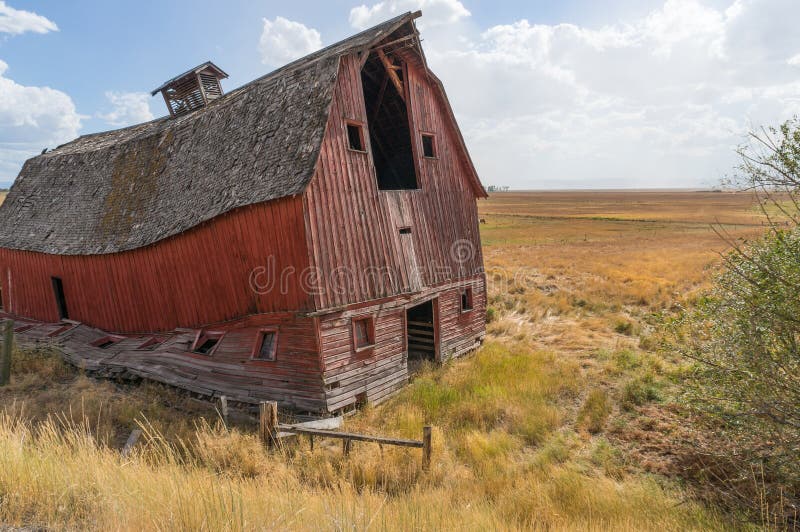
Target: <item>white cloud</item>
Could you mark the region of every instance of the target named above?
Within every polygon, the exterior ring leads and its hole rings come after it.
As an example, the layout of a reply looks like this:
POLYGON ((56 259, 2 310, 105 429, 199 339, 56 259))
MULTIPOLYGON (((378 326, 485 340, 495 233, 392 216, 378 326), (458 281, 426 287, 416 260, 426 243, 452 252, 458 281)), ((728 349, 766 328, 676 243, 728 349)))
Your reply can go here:
POLYGON ((46 33, 52 31, 58 31, 56 24, 45 17, 32 12, 15 9, 5 3, 5 1, 0 0, 0 33, 8 33, 13 35, 20 34, 27 32, 42 33, 46 33))
POLYGON ((4 76, 9 66, 0 59, 0 181, 12 182, 25 159, 41 152, 44 147, 53 147, 76 137, 81 126, 81 117, 77 112, 71 98, 63 92, 46 87, 23 86, 4 76))
POLYGON ((719 39, 723 37, 724 30, 725 14, 714 9, 706 7, 696 0, 667 0, 662 8, 654 11, 631 30, 641 34, 641 38, 650 40, 655 44, 654 53, 661 55, 669 55, 675 45, 689 41, 694 41, 699 47, 704 47, 710 52, 719 54, 719 39), (711 47, 707 45, 713 43, 711 47))
POLYGON ((315 51, 322 47, 320 32, 301 23, 278 16, 272 21, 263 18, 263 29, 258 47, 263 63, 275 66, 279 66, 315 51))
MULTIPOLYGON (((667 0, 642 17, 623 19, 614 25, 538 24, 524 19, 482 29, 455 16, 453 24, 431 25, 422 34, 431 69, 442 79, 484 183, 523 188, 556 188, 568 186, 702 186, 714 184, 736 164, 734 150, 750 125, 778 123, 800 112, 800 83, 797 79, 797 67, 800 63, 800 34, 791 27, 800 15, 800 3, 795 0, 730 0, 723 6, 709 0, 667 0)), ((395 13, 390 7, 402 3, 386 1, 371 6, 358 6, 351 11, 351 22, 358 25, 375 22, 369 15, 388 17, 395 13)), ((422 1, 403 3, 401 10, 422 7, 422 22, 429 17, 422 1)))
POLYGON ((112 106, 111 110, 105 113, 98 113, 97 116, 113 126, 121 127, 149 121, 154 118, 149 106, 149 102, 151 98, 148 93, 128 92, 119 92, 109 91, 105 93, 105 97, 112 106))
POLYGON ((352 26, 358 29, 364 29, 406 12, 419 10, 423 11, 424 19, 420 19, 421 27, 427 27, 454 23, 463 18, 469 17, 470 13, 459 0, 385 0, 371 6, 361 5, 351 9, 349 19, 352 26))

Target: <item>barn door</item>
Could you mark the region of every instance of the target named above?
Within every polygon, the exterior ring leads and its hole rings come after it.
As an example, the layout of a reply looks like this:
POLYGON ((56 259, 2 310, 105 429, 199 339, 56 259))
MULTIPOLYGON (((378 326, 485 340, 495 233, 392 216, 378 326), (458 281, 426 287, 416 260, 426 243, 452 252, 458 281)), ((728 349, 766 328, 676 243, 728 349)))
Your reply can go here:
POLYGON ((405 267, 407 274, 408 283, 407 290, 413 292, 420 291, 423 287, 422 282, 422 278, 417 259, 413 242, 413 238, 410 228, 404 228, 400 230, 400 237, 403 256, 405 260, 405 267))
POLYGON ((58 312, 60 319, 68 319, 69 318, 62 280, 58 277, 51 277, 53 291, 58 312))

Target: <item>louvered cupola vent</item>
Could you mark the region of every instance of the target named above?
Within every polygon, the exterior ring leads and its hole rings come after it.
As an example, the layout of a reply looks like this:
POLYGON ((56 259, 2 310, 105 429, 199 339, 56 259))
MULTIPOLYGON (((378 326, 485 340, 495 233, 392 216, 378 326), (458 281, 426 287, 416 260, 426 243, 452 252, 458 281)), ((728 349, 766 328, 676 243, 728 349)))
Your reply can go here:
POLYGON ((220 97, 223 93, 220 80, 228 77, 228 75, 211 62, 208 61, 192 69, 169 80, 151 92, 153 96, 161 91, 171 116, 175 117, 191 112, 204 106, 212 100, 220 97))

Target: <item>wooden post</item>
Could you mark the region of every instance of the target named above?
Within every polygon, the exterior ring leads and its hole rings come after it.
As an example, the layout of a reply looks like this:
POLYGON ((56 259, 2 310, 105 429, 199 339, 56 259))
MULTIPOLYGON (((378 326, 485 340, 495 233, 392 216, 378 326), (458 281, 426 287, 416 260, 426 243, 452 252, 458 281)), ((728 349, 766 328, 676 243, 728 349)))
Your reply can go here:
POLYGON ((351 449, 351 440, 349 439, 343 439, 343 454, 346 458, 349 454, 351 449))
POLYGON ((310 451, 313 452, 314 450, 314 436, 313 434, 309 434, 310 451))
POLYGON ((142 433, 142 429, 134 429, 129 436, 125 445, 121 453, 123 457, 127 457, 128 455, 136 444, 138 440, 142 433))
POLYGON ((259 434, 262 442, 266 445, 272 446, 277 443, 277 427, 278 423, 277 412, 277 402, 273 401, 262 401, 259 408, 260 430, 259 434))
POLYGON ((423 429, 423 470, 427 471, 430 467, 431 460, 432 440, 432 426, 424 426, 423 429))
POLYGON ((3 328, 3 343, 2 348, 0 351, 0 386, 4 386, 8 384, 10 380, 12 351, 13 343, 13 331, 14 321, 9 319, 4 321, 3 328))
POLYGON ((220 407, 222 419, 226 429, 229 427, 228 408, 227 397, 223 395, 224 396, 220 396, 220 407))

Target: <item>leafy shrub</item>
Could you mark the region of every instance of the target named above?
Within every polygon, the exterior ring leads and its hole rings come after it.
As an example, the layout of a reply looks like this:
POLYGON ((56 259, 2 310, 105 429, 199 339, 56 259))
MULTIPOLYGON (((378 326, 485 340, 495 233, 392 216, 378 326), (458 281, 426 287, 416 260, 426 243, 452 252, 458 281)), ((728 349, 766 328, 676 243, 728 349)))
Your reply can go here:
POLYGON ((622 391, 621 406, 626 410, 631 410, 636 406, 641 406, 647 403, 661 400, 659 391, 651 375, 646 375, 642 377, 637 377, 627 382, 623 387, 622 391))

